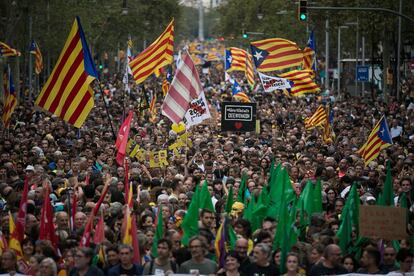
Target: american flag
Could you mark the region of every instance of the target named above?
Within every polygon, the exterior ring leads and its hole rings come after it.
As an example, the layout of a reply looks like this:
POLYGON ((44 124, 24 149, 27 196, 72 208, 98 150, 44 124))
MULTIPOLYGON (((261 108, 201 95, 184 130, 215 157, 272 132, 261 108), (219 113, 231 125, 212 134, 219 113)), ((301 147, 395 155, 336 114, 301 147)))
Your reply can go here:
POLYGON ((199 79, 198 72, 189 54, 188 53, 182 57, 182 61, 176 71, 176 73, 161 108, 162 114, 168 117, 171 121, 175 123, 179 123, 183 119, 191 101, 199 96, 203 89, 201 83, 199 79))

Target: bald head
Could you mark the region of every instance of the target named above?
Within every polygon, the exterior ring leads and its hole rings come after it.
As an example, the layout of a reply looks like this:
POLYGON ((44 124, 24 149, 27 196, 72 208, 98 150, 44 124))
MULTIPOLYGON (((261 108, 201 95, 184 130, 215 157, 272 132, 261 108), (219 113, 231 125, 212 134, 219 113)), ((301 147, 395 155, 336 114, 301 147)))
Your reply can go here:
POLYGON ((241 259, 247 258, 248 242, 248 240, 244 238, 239 238, 236 242, 235 250, 238 255, 241 259))

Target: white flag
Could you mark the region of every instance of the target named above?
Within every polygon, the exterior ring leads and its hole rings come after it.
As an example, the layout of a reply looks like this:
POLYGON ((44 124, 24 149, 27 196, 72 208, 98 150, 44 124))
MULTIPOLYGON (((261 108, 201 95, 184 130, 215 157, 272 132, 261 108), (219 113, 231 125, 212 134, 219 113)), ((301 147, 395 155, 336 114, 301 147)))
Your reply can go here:
POLYGON ((289 81, 289 80, 282 78, 265 75, 265 74, 258 72, 262 83, 263 89, 264 87, 265 92, 271 92, 276 90, 289 89, 293 87, 289 81))
POLYGON ((192 101, 191 102, 189 108, 186 113, 184 118, 183 121, 185 124, 188 130, 191 126, 199 124, 203 121, 212 117, 211 116, 209 109, 207 100, 206 100, 204 92, 201 92, 200 96, 196 99, 192 101))

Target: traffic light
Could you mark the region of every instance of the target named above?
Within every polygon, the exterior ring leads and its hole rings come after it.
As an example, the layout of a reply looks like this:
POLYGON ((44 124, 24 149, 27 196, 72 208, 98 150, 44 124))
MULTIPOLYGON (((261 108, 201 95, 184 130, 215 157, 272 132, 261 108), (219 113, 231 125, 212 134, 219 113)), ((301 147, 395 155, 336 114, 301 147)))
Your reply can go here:
POLYGON ((103 65, 101 64, 99 64, 99 70, 102 70, 103 69, 103 65))
POLYGON ((245 39, 249 38, 248 37, 248 35, 245 31, 244 29, 242 32, 242 37, 245 39))
POLYGON ((307 7, 307 0, 300 0, 299 3, 298 13, 298 17, 300 21, 306 21, 308 20, 307 7))

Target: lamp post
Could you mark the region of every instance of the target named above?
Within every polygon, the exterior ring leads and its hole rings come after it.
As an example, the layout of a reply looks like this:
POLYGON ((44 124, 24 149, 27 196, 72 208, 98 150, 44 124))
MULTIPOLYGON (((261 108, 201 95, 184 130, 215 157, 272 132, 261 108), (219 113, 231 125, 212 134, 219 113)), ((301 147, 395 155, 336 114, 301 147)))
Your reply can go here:
POLYGON ((355 77, 354 75, 355 81, 355 94, 357 97, 358 93, 358 88, 357 73, 357 69, 359 61, 359 23, 357 19, 357 22, 349 22, 344 24, 347 26, 355 26, 356 28, 356 42, 355 61, 355 77))
POLYGON ((341 29, 345 29, 350 27, 347 26, 339 26, 338 29, 338 42, 337 51, 338 49, 337 56, 337 65, 338 83, 337 87, 338 91, 338 98, 340 98, 341 94, 341 29))

